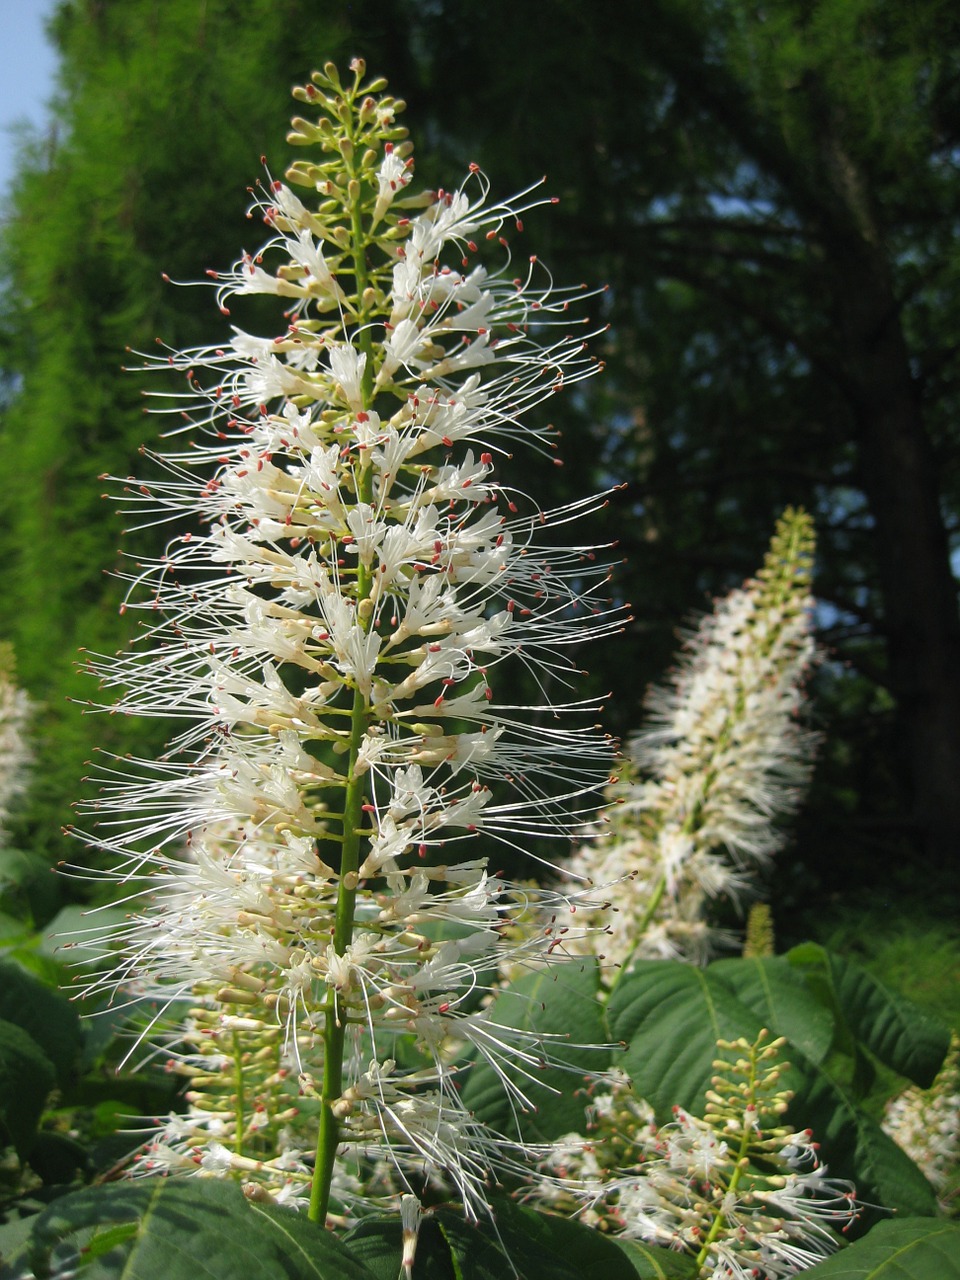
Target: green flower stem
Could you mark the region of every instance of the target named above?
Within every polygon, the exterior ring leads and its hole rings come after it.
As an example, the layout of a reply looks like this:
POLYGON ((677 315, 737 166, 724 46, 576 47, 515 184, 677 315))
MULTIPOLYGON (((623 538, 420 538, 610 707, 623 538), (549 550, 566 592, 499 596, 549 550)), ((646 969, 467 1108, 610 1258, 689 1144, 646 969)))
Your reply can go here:
MULTIPOLYGON (((308 1216, 314 1222, 325 1222, 338 1144, 339 1124, 332 1108, 343 1092, 343 1061, 346 1021, 338 1007, 336 990, 330 988, 326 998, 324 1041, 324 1064, 319 1132, 308 1216)), ((344 819, 344 838, 333 944, 338 954, 344 954, 352 939, 361 835, 362 808, 366 789, 366 778, 355 774, 356 759, 369 719, 369 713, 365 698, 359 690, 355 690, 348 779, 344 819)))
MULTIPOLYGON (((362 819, 368 776, 355 772, 360 750, 371 716, 367 699, 360 689, 355 687, 352 707, 339 886, 333 940, 336 953, 344 955, 352 940, 363 824, 362 819)), ((325 1002, 324 1063, 319 1131, 308 1215, 309 1220, 322 1223, 326 1221, 337 1151, 340 1125, 332 1108, 343 1093, 343 1062, 347 1016, 339 1009, 336 990, 329 988, 325 1002)), ((364 408, 372 408, 374 380, 374 344, 363 301, 368 282, 366 259, 367 236, 362 221, 360 172, 355 145, 350 166, 352 179, 351 218, 354 272, 359 325, 358 346, 367 359, 360 384, 364 408)), ((359 607, 371 594, 372 580, 368 569, 358 561, 355 602, 360 626, 369 627, 359 607)), ((372 501, 373 468, 361 465, 356 494, 358 504, 372 501)), ((347 135, 353 144, 354 115, 350 110, 347 135)))
MULTIPOLYGON (((742 1126, 741 1138, 733 1172, 725 1193, 721 1200, 721 1206, 731 1195, 735 1200, 737 1190, 743 1175, 749 1164, 749 1152, 753 1135, 746 1122, 747 1107, 756 1106, 757 1084, 757 1047, 755 1043, 750 1052, 750 1071, 748 1088, 744 1103, 741 1122, 742 1126)), ((698 1270, 703 1267, 708 1257, 711 1247, 719 1236, 727 1222, 726 1215, 721 1207, 713 1221, 710 1230, 696 1259, 698 1270)))
POLYGON ((245 1087, 244 1080, 243 1047, 239 1034, 235 1029, 232 1033, 232 1054, 234 1066, 234 1080, 235 1094, 234 1103, 236 1134, 235 1139, 235 1150, 237 1155, 243 1156, 244 1152, 243 1147, 245 1124, 245 1087))

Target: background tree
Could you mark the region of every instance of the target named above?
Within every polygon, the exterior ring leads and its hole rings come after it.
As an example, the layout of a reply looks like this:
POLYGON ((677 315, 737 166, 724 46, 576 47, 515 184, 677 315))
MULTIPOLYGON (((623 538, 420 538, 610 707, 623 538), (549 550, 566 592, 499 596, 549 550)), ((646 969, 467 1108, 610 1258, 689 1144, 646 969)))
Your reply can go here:
MULTIPOLYGON (((866 881, 882 886, 916 848, 945 872, 960 830, 960 635, 948 545, 956 527, 958 103, 958 16, 946 0, 774 0, 761 8, 738 0, 509 4, 502 0, 356 0, 352 3, 73 0, 60 6, 52 28, 63 62, 55 131, 25 157, 4 237, 3 410, 0 432, 13 500, 0 518, 0 579, 23 681, 46 705, 37 801, 23 837, 50 857, 63 856, 55 832, 93 742, 145 754, 118 720, 83 721, 62 695, 93 696, 72 673, 75 646, 117 647, 126 624, 115 613, 122 590, 100 572, 113 561, 119 523, 99 500, 99 472, 123 472, 155 425, 142 420, 138 379, 117 376, 124 346, 197 341, 208 297, 163 286, 160 270, 184 280, 231 261, 238 241, 257 242, 257 229, 212 218, 211 186, 240 189, 256 179, 261 151, 279 172, 289 156, 272 142, 288 109, 288 88, 314 65, 360 52, 409 100, 425 180, 479 161, 504 193, 546 169, 561 215, 536 223, 536 245, 563 281, 611 282, 599 313, 612 326, 600 345, 609 372, 559 409, 566 465, 517 479, 552 504, 589 468, 599 483, 627 482, 608 507, 608 530, 629 556, 615 587, 634 601, 634 628, 588 655, 599 686, 614 689, 609 722, 620 733, 636 728, 643 689, 670 661, 677 622, 750 571, 783 507, 800 502, 816 513, 820 551, 815 589, 833 658, 822 670, 817 702, 829 743, 792 863, 776 892, 784 907, 866 881)), ((162 528, 137 535, 143 547, 163 541, 162 528)))
POLYGON ((606 466, 629 482, 617 505, 641 627, 657 623, 705 587, 714 591, 785 499, 799 499, 817 509, 822 549, 817 587, 838 665, 828 671, 835 752, 848 776, 866 768, 847 800, 869 820, 860 826, 864 862, 876 856, 877 817, 887 838, 906 820, 911 837, 942 870, 950 865, 960 834, 960 632, 948 543, 956 521, 957 346, 951 299, 957 278, 958 17, 953 7, 934 1, 908 7, 879 0, 780 0, 764 7, 732 0, 656 0, 641 7, 557 3, 536 9, 484 5, 485 22, 467 6, 445 6, 422 45, 431 51, 433 83, 451 83, 454 73, 481 89, 465 101, 459 127, 477 144, 496 113, 494 171, 542 155, 565 196, 567 242, 591 261, 605 260, 612 289, 611 386, 606 466), (873 761, 855 745, 864 729, 875 757, 873 761))

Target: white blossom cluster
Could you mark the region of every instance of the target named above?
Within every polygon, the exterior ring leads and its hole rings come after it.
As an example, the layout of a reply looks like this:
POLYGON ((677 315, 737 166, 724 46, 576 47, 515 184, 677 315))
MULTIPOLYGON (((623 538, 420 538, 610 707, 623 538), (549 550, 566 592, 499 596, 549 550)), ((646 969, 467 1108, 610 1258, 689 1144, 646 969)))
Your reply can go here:
POLYGON ((34 708, 28 694, 16 685, 13 652, 9 645, 0 644, 0 838, 9 815, 11 803, 25 791, 30 766, 33 760, 33 754, 26 731, 34 708))
POLYGON ((329 66, 294 96, 320 112, 318 123, 296 118, 291 142, 319 147, 320 160, 297 162, 287 177, 316 197, 308 202, 272 179, 254 202, 269 232, 265 246, 210 279, 223 314, 244 294, 276 295, 288 307, 278 334, 257 338, 237 327, 221 346, 168 354, 153 366, 186 376, 187 391, 159 401, 186 447, 149 455, 157 478, 126 484, 127 505, 147 524, 173 519, 180 529, 160 559, 132 571, 128 606, 142 611, 144 630, 126 655, 90 660, 121 713, 182 717, 184 730, 159 762, 116 761, 103 777, 95 841, 114 857, 113 879, 128 887, 129 922, 104 941, 109 958, 97 988, 152 997, 161 1009, 192 1008, 178 1040, 160 1039, 172 1069, 190 1077, 192 1112, 165 1123, 144 1165, 238 1174, 300 1200, 312 1179, 314 1215, 354 1193, 330 1164, 348 1151, 371 1178, 387 1157, 403 1182, 408 1168, 447 1179, 475 1213, 492 1167, 516 1156, 463 1111, 452 1053, 466 1048, 493 1064, 518 1107, 527 1101, 501 1064, 537 1070, 550 1047, 532 1033, 500 1027, 487 990, 502 956, 541 963, 564 944, 549 917, 568 913, 568 896, 515 888, 489 872, 476 840, 524 847, 531 836, 565 836, 572 813, 588 812, 611 767, 611 743, 593 724, 595 704, 509 706, 496 701, 493 670, 509 658, 524 663, 542 685, 576 671, 567 651, 622 625, 600 597, 607 574, 587 544, 555 545, 556 533, 603 499, 546 511, 496 480, 496 455, 516 442, 550 455, 553 431, 525 418, 542 400, 597 370, 566 315, 569 299, 536 260, 512 261, 504 228, 541 200, 527 191, 506 205, 489 202, 487 181, 475 167, 457 190, 412 194, 412 149, 395 118, 401 107, 355 63, 352 87, 329 66), (533 908, 546 920, 535 938, 504 927, 533 908), (501 255, 496 271, 479 261, 485 242, 501 255))
POLYGON ((582 1217, 609 1233, 666 1247, 697 1257, 697 1280, 783 1280, 809 1269, 839 1246, 835 1229, 847 1226, 859 1211, 851 1184, 828 1177, 809 1130, 795 1133, 777 1123, 791 1095, 776 1090, 783 1067, 777 1059, 784 1040, 764 1044, 765 1032, 755 1041, 722 1042, 703 1118, 675 1106, 671 1122, 658 1126, 649 1105, 632 1094, 628 1080, 617 1074, 599 1088, 588 1111, 590 1139, 573 1134, 555 1144, 531 1197, 541 1204, 568 1210, 579 1203, 582 1217))
POLYGON ((887 1103, 882 1123, 883 1129, 914 1161, 934 1187, 947 1208, 960 1190, 960 1037, 954 1032, 949 1052, 939 1073, 929 1089, 912 1086, 887 1103))
POLYGON ((799 721, 803 681, 815 657, 810 589, 813 547, 812 521, 804 512, 788 510, 781 519, 764 564, 757 577, 723 598, 687 640, 679 664, 666 685, 652 689, 646 698, 647 727, 629 743, 629 757, 621 782, 610 789, 605 833, 579 850, 567 867, 572 876, 597 885, 615 909, 605 921, 608 936, 590 935, 588 946, 601 950, 608 963, 621 965, 635 958, 681 958, 701 963, 736 938, 708 923, 709 904, 722 897, 738 905, 754 891, 755 872, 782 846, 786 835, 777 820, 796 809, 809 777, 816 736, 799 721))

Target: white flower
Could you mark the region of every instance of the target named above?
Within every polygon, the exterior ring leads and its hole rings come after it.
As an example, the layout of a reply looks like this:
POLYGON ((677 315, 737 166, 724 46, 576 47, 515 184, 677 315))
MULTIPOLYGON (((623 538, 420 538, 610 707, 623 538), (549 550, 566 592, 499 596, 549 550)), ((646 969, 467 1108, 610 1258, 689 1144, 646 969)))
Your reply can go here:
MULTIPOLYGON (((118 761, 97 804, 101 845, 118 857, 113 877, 128 884, 129 920, 112 936, 120 954, 95 985, 112 991, 129 984, 164 1007, 188 997, 205 1034, 245 1080, 230 1134, 194 1136, 206 1173, 230 1168, 288 1196, 273 1144, 318 1151, 311 1213, 322 1213, 337 1186, 332 1163, 341 1144, 395 1168, 398 1187, 412 1168, 451 1179, 472 1214, 482 1209, 491 1171, 510 1156, 462 1109, 449 1046, 469 1043, 501 1073, 508 1060, 533 1074, 550 1055, 550 1039, 497 1024, 496 1005, 478 1011, 467 997, 488 995, 498 956, 521 964, 559 949, 558 935, 530 937, 509 928, 539 896, 487 876, 483 857, 438 867, 438 851, 481 832, 510 844, 533 834, 566 839, 572 815, 589 809, 610 768, 611 744, 593 725, 596 703, 527 708, 497 704, 491 668, 513 656, 553 680, 578 672, 567 651, 620 627, 620 615, 597 599, 607 574, 585 545, 553 546, 557 529, 599 504, 591 498, 551 513, 497 483, 492 438, 552 446, 552 430, 520 420, 540 399, 596 370, 565 314, 569 298, 541 269, 460 272, 463 255, 539 199, 488 206, 486 180, 474 170, 460 190, 430 199, 409 195, 409 147, 395 147, 394 109, 367 106, 354 95, 319 77, 356 126, 342 169, 313 212, 283 185, 270 183, 256 203, 271 234, 263 249, 215 281, 220 305, 253 290, 295 299, 273 339, 236 332, 229 347, 170 354, 161 367, 185 372, 189 448, 152 456, 163 478, 129 494, 146 519, 183 519, 192 525, 131 582, 128 606, 148 611, 144 641, 127 655, 91 661, 125 713, 180 715, 185 726, 166 757, 135 780, 118 761), (322 1099, 320 1144, 291 1118, 290 1085, 322 1099), (398 1069, 397 1037, 415 1042, 427 1066, 398 1069), (381 162, 350 168, 367 147, 381 162)), ((232 1073, 197 1061, 204 1039, 190 1026, 171 1058, 194 1083, 187 1097, 199 1117, 232 1085, 232 1073)), ((568 909, 566 896, 541 893, 544 909, 568 909)), ((293 168, 289 178, 315 190, 314 172, 293 168)))
POLYGON ((26 790, 29 768, 34 757, 27 739, 27 727, 34 709, 28 695, 15 685, 13 652, 9 645, 0 643, 0 837, 12 801, 26 790))
POLYGON ((755 873, 784 843, 786 835, 775 819, 796 809, 809 776, 816 737, 799 723, 803 680, 816 654, 811 632, 812 601, 809 594, 813 546, 812 522, 803 512, 786 511, 759 576, 722 599, 686 643, 683 657, 668 685, 651 690, 647 698, 648 726, 632 740, 624 780, 612 788, 607 829, 595 831, 568 866, 573 877, 598 885, 615 908, 606 938, 588 934, 586 945, 601 948, 608 962, 621 964, 637 957, 681 957, 700 964, 736 937, 711 927, 706 917, 712 900, 723 895, 737 906, 754 892, 755 873))

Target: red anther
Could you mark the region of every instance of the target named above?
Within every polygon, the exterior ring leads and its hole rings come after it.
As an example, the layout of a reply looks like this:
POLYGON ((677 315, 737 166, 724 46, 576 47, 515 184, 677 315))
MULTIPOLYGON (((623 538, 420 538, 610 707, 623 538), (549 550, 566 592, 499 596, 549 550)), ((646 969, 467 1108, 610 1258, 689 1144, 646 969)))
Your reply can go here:
POLYGON ((445 1001, 438 1006, 437 1012, 440 1014, 444 1014, 448 1012, 450 1008, 450 1003, 445 1001))
POLYGON ((426 857, 427 851, 427 847, 425 843, 420 843, 418 850, 418 854, 421 859, 426 857))
POLYGON ((362 811, 365 813, 375 813, 376 809, 374 805, 370 803, 366 803, 361 806, 362 811))
POLYGON ((451 438, 447 436, 441 437, 443 445, 449 448, 453 446, 453 442, 451 438))
POLYGON ((433 706, 434 704, 435 709, 439 709, 443 702, 443 692, 434 700, 433 706))
POLYGON ((516 607, 516 601, 510 600, 507 605, 507 612, 513 613, 516 607))
POLYGON ((480 172, 480 166, 475 162, 469 162, 468 169, 471 174, 475 174, 480 172))

